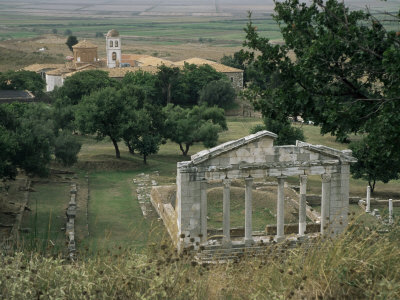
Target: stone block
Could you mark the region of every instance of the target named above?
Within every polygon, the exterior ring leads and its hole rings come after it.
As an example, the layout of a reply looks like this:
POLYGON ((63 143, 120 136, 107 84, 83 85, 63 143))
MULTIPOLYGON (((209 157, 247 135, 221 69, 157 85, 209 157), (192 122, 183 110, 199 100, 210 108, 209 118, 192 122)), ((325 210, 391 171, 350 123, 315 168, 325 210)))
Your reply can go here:
POLYGON ((189 223, 191 228, 197 228, 197 227, 199 224, 199 219, 195 218, 190 218, 190 222, 189 223))
POLYGON ((237 150, 236 151, 236 156, 241 157, 245 157, 250 156, 251 153, 250 152, 248 148, 247 149, 245 148, 241 148, 237 150))
POLYGON ((294 168, 284 168, 282 171, 282 175, 287 176, 291 176, 300 175, 304 174, 304 170, 302 170, 297 167, 292 167, 294 168))
POLYGON ((192 205, 192 211, 200 211, 200 203, 196 203, 192 205))
POLYGON ((305 170, 305 175, 320 175, 325 174, 325 168, 321 166, 313 166, 305 170))
MULTIPOLYGON (((263 178, 265 175, 265 170, 259 169, 255 169, 257 170, 252 170, 250 171, 250 175, 255 178, 263 178)), ((249 177, 247 176, 246 176, 244 177, 249 177)))
POLYGON ((258 147, 263 148, 272 148, 273 146, 274 139, 272 138, 267 138, 265 137, 261 139, 258 142, 258 147))
POLYGON ((270 163, 274 162, 278 162, 279 160, 279 156, 272 154, 270 155, 266 155, 265 158, 265 162, 270 163))
POLYGON ((310 159, 310 153, 300 153, 298 154, 297 155, 297 160, 300 161, 304 162, 305 161, 309 161, 310 159))
POLYGON ((282 175, 282 171, 279 169, 274 169, 270 168, 272 169, 268 169, 267 176, 276 177, 276 176, 280 176, 282 175))

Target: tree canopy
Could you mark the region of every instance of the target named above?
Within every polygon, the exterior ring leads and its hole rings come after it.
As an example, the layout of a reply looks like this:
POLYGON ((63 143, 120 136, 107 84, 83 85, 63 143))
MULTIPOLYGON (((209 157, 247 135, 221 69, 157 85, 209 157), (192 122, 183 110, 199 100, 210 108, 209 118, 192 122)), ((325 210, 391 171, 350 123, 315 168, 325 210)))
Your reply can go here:
POLYGON ((189 64, 185 63, 184 67, 181 69, 174 67, 161 66, 157 75, 158 80, 156 84, 157 88, 161 91, 162 97, 162 104, 165 105, 172 103, 176 105, 191 106, 199 104, 199 94, 202 88, 210 82, 226 78, 224 74, 218 72, 209 65, 197 66, 193 64, 189 64))
MULTIPOLYGON (((333 0, 324 1, 314 0, 308 5, 297 0, 287 0, 280 2, 276 2, 274 18, 280 27, 285 43, 280 45, 270 43, 268 38, 262 36, 250 20, 246 29, 246 40, 244 44, 251 50, 246 53, 248 63, 253 63, 260 72, 259 76, 264 83, 252 82, 246 96, 252 99, 255 107, 261 111, 264 117, 284 122, 290 116, 301 116, 306 120, 311 120, 321 127, 321 134, 329 133, 336 136, 341 140, 345 140, 350 133, 361 134, 370 141, 377 140, 384 142, 388 159, 396 161, 400 154, 400 148, 394 141, 400 141, 400 127, 399 118, 396 113, 400 107, 400 37, 398 33, 388 29, 368 11, 350 11, 344 3, 333 0), (385 140, 378 139, 385 135, 385 140)), ((365 160, 365 154, 358 145, 354 150, 354 155, 361 160, 365 160)), ((397 174, 400 169, 393 163, 391 174, 397 174)), ((400 15, 390 15, 394 22, 398 23, 400 15)), ((388 180, 376 174, 375 180, 388 180)))
POLYGON ((232 108, 236 97, 236 93, 230 82, 224 78, 219 80, 212 81, 208 83, 200 90, 199 95, 199 105, 204 103, 210 106, 218 105, 216 106, 226 109, 232 108))
POLYGON ((78 72, 69 77, 66 78, 62 87, 58 88, 54 93, 55 98, 63 99, 67 99, 68 103, 65 104, 71 104, 76 105, 81 100, 83 96, 88 95, 94 91, 96 91, 106 87, 110 87, 117 86, 118 82, 114 79, 109 77, 108 73, 104 71, 100 70, 88 70, 86 71, 78 72))
POLYGON ((17 103, 13 104, 0 104, 0 178, 16 178, 18 167, 29 174, 43 176, 47 174, 48 170, 48 166, 54 153, 56 159, 67 166, 71 165, 76 162, 78 153, 80 149, 80 145, 71 134, 71 132, 61 131, 55 125, 53 118, 52 107, 41 103, 17 103), (63 153, 56 149, 61 148, 67 149, 63 153))
MULTIPOLYGON (((65 44, 66 44, 71 52, 73 51, 73 48, 72 47, 78 43, 78 40, 76 36, 70 35, 69 35, 65 44)), ((71 33, 72 35, 72 32, 71 33)))
POLYGON ((0 89, 7 90, 27 90, 31 92, 36 96, 40 96, 43 92, 45 87, 45 82, 40 75, 35 72, 22 70, 20 71, 8 71, 0 74, 0 89))
POLYGON ((209 148, 215 146, 218 140, 218 133, 223 130, 227 130, 226 119, 225 120, 224 110, 217 107, 196 106, 187 109, 169 104, 163 109, 167 118, 165 122, 165 137, 178 144, 183 155, 186 156, 191 146, 197 142, 203 142, 204 146, 209 148))
POLYGON ((120 151, 117 143, 122 139, 123 129, 123 124, 127 123, 126 104, 126 99, 122 97, 120 91, 112 87, 106 87, 104 89, 92 92, 91 94, 83 97, 81 102, 77 108, 75 117, 78 128, 84 133, 95 134, 97 139, 102 141, 106 136, 110 138, 115 148, 116 158, 120 158, 120 151))

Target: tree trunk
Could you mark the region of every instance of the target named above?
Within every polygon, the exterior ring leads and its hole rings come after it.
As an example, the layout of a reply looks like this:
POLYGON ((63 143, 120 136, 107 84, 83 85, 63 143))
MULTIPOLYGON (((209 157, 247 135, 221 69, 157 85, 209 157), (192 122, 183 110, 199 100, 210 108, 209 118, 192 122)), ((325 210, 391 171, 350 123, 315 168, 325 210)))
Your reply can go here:
POLYGON ((182 151, 183 155, 185 155, 184 152, 184 151, 183 147, 181 143, 179 143, 180 150, 182 151))
POLYGON ((179 143, 180 148, 181 152, 182 150, 183 156, 187 156, 187 154, 189 150, 190 145, 189 144, 185 144, 185 150, 183 147, 181 143, 179 143))
POLYGON ((376 182, 376 179, 369 179, 368 181, 369 185, 371 188, 371 195, 374 191, 376 182))
POLYGON ((120 159, 118 158, 120 158, 120 153, 117 141, 115 139, 111 138, 112 141, 115 149, 116 154, 116 158, 120 159))
POLYGON ((143 158, 144 164, 147 165, 147 155, 145 154, 144 153, 143 158))
POLYGON ((127 146, 129 150, 129 153, 133 155, 134 155, 134 149, 130 143, 131 142, 126 142, 127 146))

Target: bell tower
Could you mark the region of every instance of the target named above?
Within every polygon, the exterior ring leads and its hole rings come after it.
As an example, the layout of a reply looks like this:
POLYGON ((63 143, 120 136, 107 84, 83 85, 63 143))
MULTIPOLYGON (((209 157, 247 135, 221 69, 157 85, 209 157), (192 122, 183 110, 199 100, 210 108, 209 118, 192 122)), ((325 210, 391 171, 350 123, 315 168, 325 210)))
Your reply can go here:
POLYGON ((121 39, 118 31, 114 29, 112 29, 107 33, 106 38, 106 42, 107 62, 107 66, 108 68, 112 68, 119 67, 121 62, 121 39))

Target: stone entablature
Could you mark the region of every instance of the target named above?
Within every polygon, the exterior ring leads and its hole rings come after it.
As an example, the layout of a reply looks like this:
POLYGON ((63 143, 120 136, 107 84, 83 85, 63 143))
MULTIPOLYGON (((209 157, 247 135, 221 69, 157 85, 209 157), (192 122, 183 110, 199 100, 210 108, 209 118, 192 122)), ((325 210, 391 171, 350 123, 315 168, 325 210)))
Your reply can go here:
POLYGON ((248 245, 252 244, 251 232, 252 204, 252 186, 254 178, 276 177, 278 182, 277 209, 277 241, 284 239, 284 191, 283 187, 287 176, 299 175, 300 181, 299 222, 299 236, 304 236, 306 224, 306 187, 308 175, 322 175, 322 185, 321 232, 326 233, 329 224, 329 234, 336 234, 344 230, 347 225, 347 221, 349 190, 349 164, 355 161, 349 150, 342 151, 320 145, 313 145, 298 141, 296 145, 280 146, 273 146, 273 140, 278 136, 265 130, 238 140, 225 143, 209 150, 202 151, 192 156, 190 161, 181 162, 177 163, 177 189, 176 206, 178 233, 183 238, 173 237, 173 240, 179 240, 177 245, 179 249, 190 246, 196 246, 190 241, 197 240, 200 236, 203 243, 207 241, 207 193, 208 181, 221 179, 224 186, 223 213, 223 224, 224 234, 223 245, 230 246, 230 214, 230 180, 235 179, 244 179, 246 188, 245 199, 246 215, 244 244, 248 245))

